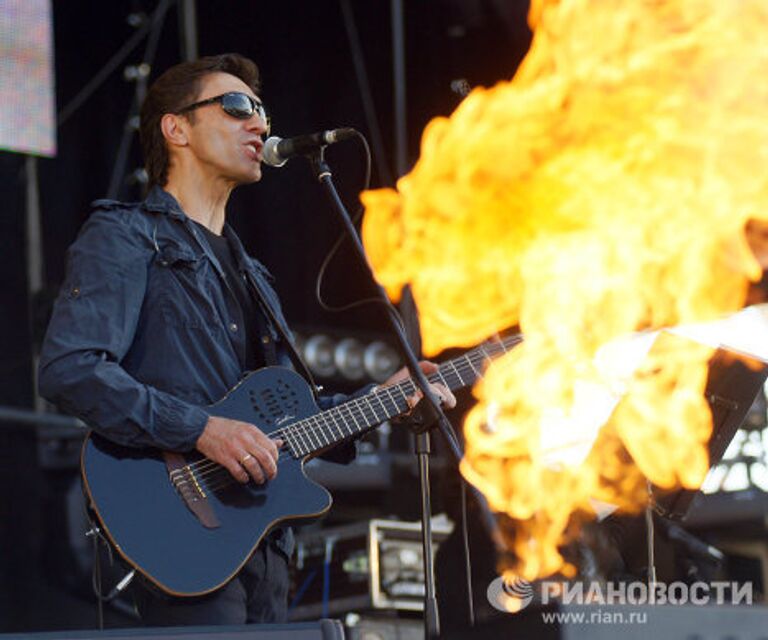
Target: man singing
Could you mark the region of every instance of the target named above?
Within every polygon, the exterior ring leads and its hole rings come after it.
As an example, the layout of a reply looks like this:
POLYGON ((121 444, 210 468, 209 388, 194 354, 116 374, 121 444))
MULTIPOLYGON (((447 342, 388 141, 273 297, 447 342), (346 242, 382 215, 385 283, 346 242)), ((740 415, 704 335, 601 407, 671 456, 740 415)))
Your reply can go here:
MULTIPOLYGON (((239 481, 261 483, 276 476, 279 440, 272 440, 253 424, 211 415, 206 407, 223 397, 247 372, 266 365, 293 366, 306 376, 265 267, 246 254, 234 230, 226 223, 225 206, 234 187, 260 181, 263 139, 270 126, 259 93, 258 69, 252 61, 233 53, 176 65, 159 77, 149 90, 141 111, 140 135, 151 189, 145 201, 137 204, 100 200, 68 253, 67 274, 43 344, 39 382, 41 394, 106 437, 122 445, 186 452, 195 449, 226 468, 239 481)), ((146 625, 229 624, 284 621, 286 617, 289 561, 294 540, 288 527, 270 532, 238 575, 211 595, 185 598, 165 596, 142 582, 135 587, 137 607, 146 625)), ((354 457, 354 446, 346 443, 330 454, 340 462, 354 457)), ((449 389, 437 384, 435 391, 448 407, 456 403, 449 389)), ((341 395, 318 398, 322 409, 346 399, 341 395)), ((421 364, 427 374, 437 370, 432 363, 421 364)), ((404 379, 401 370, 388 383, 404 379)))

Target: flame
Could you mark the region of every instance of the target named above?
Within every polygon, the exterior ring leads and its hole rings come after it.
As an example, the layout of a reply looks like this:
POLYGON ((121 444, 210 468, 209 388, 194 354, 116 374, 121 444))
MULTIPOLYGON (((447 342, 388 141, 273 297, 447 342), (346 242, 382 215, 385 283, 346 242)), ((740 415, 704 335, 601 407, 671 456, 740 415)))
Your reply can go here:
POLYGON ((419 309, 425 353, 434 354, 449 346, 472 345, 503 328, 519 324, 526 338, 522 345, 490 367, 484 380, 474 390, 478 402, 465 420, 466 452, 460 471, 485 493, 493 509, 518 523, 506 531, 516 557, 515 573, 529 580, 564 569, 559 549, 574 513, 589 513, 596 498, 627 508, 644 504, 646 478, 663 487, 698 487, 709 467, 705 448, 712 422, 703 395, 710 349, 663 335, 631 361, 609 345, 634 332, 717 318, 743 306, 750 280, 760 279, 765 258, 756 259, 745 230, 768 212, 768 49, 762 41, 768 27, 768 5, 762 0, 533 0, 528 18, 535 32, 530 51, 512 81, 473 91, 449 118, 435 118, 424 131, 420 159, 411 173, 398 181, 397 190, 366 191, 363 237, 376 276, 395 301, 408 282, 419 309))

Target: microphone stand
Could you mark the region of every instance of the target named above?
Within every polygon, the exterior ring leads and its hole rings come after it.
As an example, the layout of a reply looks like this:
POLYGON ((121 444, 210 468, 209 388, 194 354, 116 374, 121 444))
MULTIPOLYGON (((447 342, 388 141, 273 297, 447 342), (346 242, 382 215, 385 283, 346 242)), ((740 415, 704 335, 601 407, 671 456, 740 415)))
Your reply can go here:
POLYGON ((424 621, 426 638, 438 637, 440 632, 432 549, 431 504, 429 476, 429 455, 431 448, 429 429, 436 424, 457 461, 462 459, 462 451, 453 434, 452 428, 444 414, 437 399, 430 390, 428 381, 419 366, 417 358, 410 346, 398 320, 396 312, 383 289, 376 281, 367 260, 362 243, 332 180, 332 173, 324 158, 324 146, 307 155, 318 179, 330 201, 333 209, 345 230, 360 264, 366 271, 382 303, 388 311, 387 316, 391 329, 397 340, 401 354, 414 381, 423 394, 423 399, 418 403, 416 411, 417 415, 412 421, 415 433, 415 447, 419 465, 422 514, 422 538, 425 579, 425 598, 424 621))

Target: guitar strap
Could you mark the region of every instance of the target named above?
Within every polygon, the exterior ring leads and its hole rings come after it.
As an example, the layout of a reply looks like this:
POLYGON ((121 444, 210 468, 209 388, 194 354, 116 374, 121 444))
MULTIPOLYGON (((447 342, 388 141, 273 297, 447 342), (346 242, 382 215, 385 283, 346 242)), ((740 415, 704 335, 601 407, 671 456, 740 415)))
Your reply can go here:
MULTIPOLYGON (((267 341, 262 339, 260 344, 263 355, 264 362, 266 366, 277 366, 280 364, 277 354, 276 342, 272 340, 267 341)), ((262 301, 258 299, 260 312, 257 316, 257 322, 260 336, 269 336, 270 334, 262 301)), ((257 345, 251 345, 251 348, 255 349, 257 345)))
MULTIPOLYGON (((311 372, 294 347, 292 338, 288 329, 276 316, 272 307, 255 279, 248 269, 243 269, 247 282, 255 294, 259 306, 263 312, 258 319, 261 336, 270 336, 268 328, 262 324, 266 320, 272 325, 284 344, 288 355, 297 372, 305 378, 311 387, 313 393, 316 397, 319 389, 311 372)), ((208 242, 203 242, 193 230, 191 223, 183 225, 185 230, 217 266, 218 270, 226 284, 226 278, 208 242)), ((281 364, 277 351, 277 347, 274 340, 266 342, 262 340, 262 346, 266 366, 273 366, 281 364)), ((225 225, 224 234, 238 249, 237 253, 244 253, 241 243, 236 234, 225 225)))
MULTIPOLYGON (((271 306, 267 301, 260 287, 250 272, 246 271, 247 279, 256 296, 263 313, 259 320, 260 323, 267 319, 275 329, 284 345, 291 361, 296 369, 308 382, 314 394, 317 395, 318 387, 311 372, 294 347, 292 338, 289 331, 277 318, 271 306)), ((262 343, 265 359, 267 365, 280 365, 275 340, 268 343, 262 343)), ((269 331, 262 331, 261 335, 269 335, 269 331)), ((259 329, 267 329, 261 325, 259 329)))

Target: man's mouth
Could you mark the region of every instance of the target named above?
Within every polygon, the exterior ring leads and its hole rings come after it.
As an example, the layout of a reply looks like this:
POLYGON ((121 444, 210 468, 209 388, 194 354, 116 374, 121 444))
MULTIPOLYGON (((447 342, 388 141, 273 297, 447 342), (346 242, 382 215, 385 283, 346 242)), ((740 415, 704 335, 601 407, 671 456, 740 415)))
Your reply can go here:
POLYGON ((259 142, 251 142, 244 145, 250 158, 257 162, 262 162, 262 153, 263 143, 259 142))

